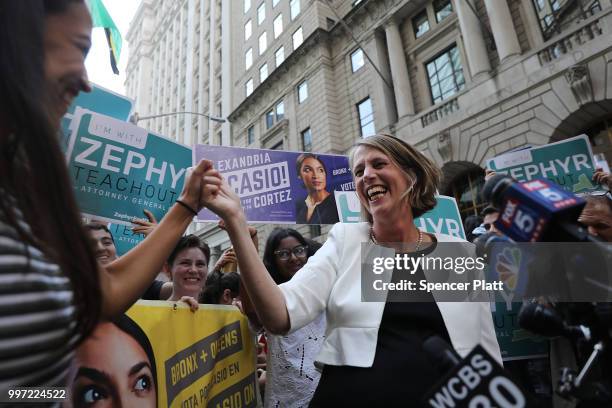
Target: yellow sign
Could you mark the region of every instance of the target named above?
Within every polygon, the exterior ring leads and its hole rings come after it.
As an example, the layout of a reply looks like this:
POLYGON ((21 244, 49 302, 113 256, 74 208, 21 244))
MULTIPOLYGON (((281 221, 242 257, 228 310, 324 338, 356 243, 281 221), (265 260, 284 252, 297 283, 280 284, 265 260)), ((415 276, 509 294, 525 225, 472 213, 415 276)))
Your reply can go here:
POLYGON ((246 319, 234 306, 200 305, 200 309, 193 314, 186 306, 160 301, 145 301, 141 300, 124 315, 112 322, 101 323, 91 336, 77 349, 71 385, 71 396, 74 406, 81 406, 105 399, 113 405, 153 407, 173 407, 248 408, 258 404, 255 368, 255 344, 246 319))

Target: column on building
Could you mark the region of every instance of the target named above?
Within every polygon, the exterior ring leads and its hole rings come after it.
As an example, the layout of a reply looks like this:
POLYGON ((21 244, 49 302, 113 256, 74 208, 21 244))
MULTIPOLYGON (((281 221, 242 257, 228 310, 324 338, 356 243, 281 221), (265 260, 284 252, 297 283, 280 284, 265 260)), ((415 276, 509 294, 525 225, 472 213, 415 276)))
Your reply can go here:
POLYGON ((398 25, 396 20, 392 18, 385 23, 385 33, 390 63, 390 67, 397 110, 399 119, 407 115, 414 115, 415 111, 414 104, 405 54, 398 25))
POLYGON ((391 82, 389 67, 389 62, 385 47, 385 40, 381 33, 376 32, 372 39, 366 46, 368 54, 374 64, 376 64, 384 79, 378 73, 373 72, 374 84, 372 94, 373 107, 376 130, 383 129, 397 122, 396 109, 391 82))
POLYGON ((484 0, 485 5, 493 34, 499 57, 501 63, 514 56, 521 55, 520 47, 516 31, 514 26, 512 17, 506 0, 484 0))
POLYGON ((470 5, 466 4, 467 0, 459 0, 455 2, 456 11, 458 16, 460 28, 463 38, 463 44, 468 60, 472 77, 488 72, 492 69, 489 61, 485 42, 482 31, 480 22, 470 5))

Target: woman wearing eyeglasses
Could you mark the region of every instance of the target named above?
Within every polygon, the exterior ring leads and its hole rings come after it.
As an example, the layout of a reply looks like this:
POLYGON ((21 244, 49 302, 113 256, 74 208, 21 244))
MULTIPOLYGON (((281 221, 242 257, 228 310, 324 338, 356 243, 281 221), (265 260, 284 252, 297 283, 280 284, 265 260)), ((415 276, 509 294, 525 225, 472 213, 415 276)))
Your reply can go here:
MULTIPOLYGON (((325 327, 325 314, 321 313, 315 320, 298 330, 285 336, 266 333, 268 350, 266 376, 265 407, 289 406, 296 407, 306 407, 310 401, 319 381, 320 373, 315 369, 314 362, 324 339, 325 327)), ((288 228, 275 228, 269 236, 264 251, 263 262, 276 284, 280 284, 289 281, 304 265, 308 259, 312 255, 322 246, 318 242, 305 239, 298 231, 288 228)))

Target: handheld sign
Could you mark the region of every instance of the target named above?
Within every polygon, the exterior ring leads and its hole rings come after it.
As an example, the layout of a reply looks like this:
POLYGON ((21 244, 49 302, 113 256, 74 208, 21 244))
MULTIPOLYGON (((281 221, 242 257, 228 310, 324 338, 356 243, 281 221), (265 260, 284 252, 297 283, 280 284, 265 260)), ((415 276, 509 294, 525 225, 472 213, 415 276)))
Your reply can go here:
POLYGON ((172 140, 156 135, 134 125, 106 116, 78 109, 74 121, 75 130, 71 134, 67 155, 70 175, 75 189, 75 193, 81 212, 88 216, 127 225, 136 218, 141 218, 143 209, 149 209, 158 220, 162 218, 181 193, 187 168, 191 165, 191 149, 172 140))
POLYGON ((80 92, 69 107, 61 122, 61 145, 64 152, 67 150, 70 134, 72 121, 74 117, 75 111, 79 108, 106 115, 124 121, 128 121, 133 109, 133 101, 125 96, 121 95, 95 84, 91 84, 92 91, 88 93, 84 92, 80 92))
POLYGON ((579 193, 593 190, 597 188, 591 181, 595 166, 588 136, 582 135, 558 142, 528 149, 524 149, 503 154, 488 160, 487 167, 499 174, 506 174, 519 181, 528 181, 538 178, 545 178, 561 186, 566 190, 575 193, 579 193))
MULTIPOLYGON (((442 233, 464 239, 466 238, 460 213, 458 207, 454 198, 440 195, 436 196, 437 204, 434 208, 421 216, 414 219, 415 225, 422 230, 431 233, 442 233)), ((352 191, 345 192, 336 191, 336 201, 340 222, 349 223, 355 223, 360 221, 360 204, 356 192, 352 191)))
MULTIPOLYGON (((204 159, 212 160, 216 169, 221 173, 240 198, 248 221, 256 223, 305 224, 332 224, 338 222, 334 191, 354 191, 354 185, 346 156, 258 149, 203 145, 196 145, 194 149, 194 162, 204 159), (310 196, 325 197, 314 206, 310 196)), ((216 221, 218 217, 205 208, 198 216, 198 221, 216 221)))

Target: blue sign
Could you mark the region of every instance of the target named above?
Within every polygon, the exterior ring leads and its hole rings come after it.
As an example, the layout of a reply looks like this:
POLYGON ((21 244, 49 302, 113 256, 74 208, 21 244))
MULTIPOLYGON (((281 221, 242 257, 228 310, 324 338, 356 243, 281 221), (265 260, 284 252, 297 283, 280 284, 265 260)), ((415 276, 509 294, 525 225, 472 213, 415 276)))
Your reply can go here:
MULTIPOLYGON (((442 233, 466 240, 466 238, 459 210, 454 198, 446 196, 436 196, 437 204, 433 209, 414 220, 414 224, 421 230, 431 233, 442 233)), ((337 207, 341 222, 350 223, 360 222, 360 203, 356 192, 352 191, 350 192, 336 192, 336 197, 337 207)))
POLYGON ((158 220, 162 218, 181 193, 187 168, 191 165, 191 149, 174 141, 154 134, 132 124, 99 114, 77 109, 74 120, 74 130, 71 135, 67 154, 69 169, 80 209, 83 214, 113 222, 128 224, 136 218, 142 218, 143 209, 149 209, 158 220))
POLYGON ((138 244, 144 240, 145 236, 142 234, 136 234, 132 231, 132 227, 126 225, 120 224, 111 223, 108 227, 113 237, 116 249, 117 256, 122 256, 138 244))
POLYGON ((597 186, 590 182, 595 168, 592 152, 588 136, 582 135, 558 142, 536 147, 509 152, 488 160, 487 167, 495 172, 509 175, 519 181, 528 181, 540 178, 545 178, 561 186, 566 190, 575 193, 582 193, 594 190, 597 186))
MULTIPOLYGON (((248 221, 263 223, 333 224, 339 221, 336 206, 334 191, 354 191, 354 185, 346 156, 218 146, 196 145, 194 149, 194 160, 207 159, 212 160, 216 169, 221 172, 229 184, 239 196, 248 221)), ((218 219, 213 213, 205 209, 198 216, 198 221, 214 221, 218 219)))
POLYGON ((127 121, 132 113, 133 105, 133 101, 126 97, 115 93, 98 85, 92 84, 92 91, 88 93, 84 92, 80 92, 69 107, 61 122, 61 145, 64 153, 67 149, 71 128, 70 126, 76 110, 79 108, 106 115, 120 120, 127 121))

